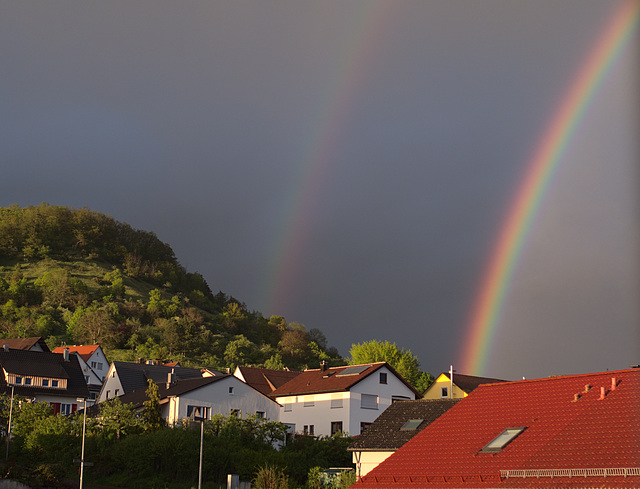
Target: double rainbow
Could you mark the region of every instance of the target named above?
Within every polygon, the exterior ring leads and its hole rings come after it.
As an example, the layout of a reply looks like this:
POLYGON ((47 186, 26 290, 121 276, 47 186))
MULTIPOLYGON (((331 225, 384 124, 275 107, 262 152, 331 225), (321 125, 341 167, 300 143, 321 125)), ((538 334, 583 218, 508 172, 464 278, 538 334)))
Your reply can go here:
POLYGON ((553 115, 548 126, 527 167, 527 171, 504 223, 488 265, 467 326, 460 364, 460 371, 469 374, 481 375, 485 369, 504 302, 522 249, 549 183, 597 90, 636 31, 640 17, 640 0, 628 0, 620 4, 579 70, 561 104, 553 115))

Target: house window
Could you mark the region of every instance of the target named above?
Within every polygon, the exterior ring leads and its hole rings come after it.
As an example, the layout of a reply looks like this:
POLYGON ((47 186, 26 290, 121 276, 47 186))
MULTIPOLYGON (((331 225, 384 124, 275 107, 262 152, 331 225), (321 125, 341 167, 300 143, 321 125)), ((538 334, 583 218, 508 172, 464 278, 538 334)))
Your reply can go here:
POLYGON ((21 385, 22 383, 22 377, 18 376, 16 376, 15 379, 15 384, 17 385, 21 385))
POLYGON ((303 406, 306 407, 313 407, 315 406, 314 397, 312 396, 306 396, 304 397, 303 406))
POLYGON ((284 411, 287 412, 291 412, 292 410, 292 403, 290 402, 285 402, 284 405, 284 411))
POLYGON ((114 395, 116 398, 119 394, 119 389, 115 389, 114 395))
POLYGON ((314 425, 309 425, 309 433, 310 435, 314 435, 314 425))
POLYGON ((51 383, 51 387, 53 387, 57 388, 59 384, 59 381, 57 380, 52 380, 51 383))
POLYGON ((309 431, 308 429, 308 425, 304 425, 303 428, 303 434, 306 435, 307 435, 309 431))
POLYGON ((332 398, 331 401, 330 407, 331 409, 342 408, 343 406, 343 401, 342 397, 338 397, 340 398, 332 398))
POLYGON ((338 434, 336 433, 341 433, 343 429, 343 425, 342 421, 337 421, 335 422, 331 422, 331 435, 338 434))
POLYGON ((379 375, 379 383, 382 384, 387 384, 387 373, 383 372, 382 371, 379 375))
POLYGON ((97 369, 99 370, 103 370, 103 364, 102 362, 98 362, 97 365, 97 369))
POLYGON ((371 426, 372 423, 368 422, 361 422, 360 425, 360 431, 361 435, 366 429, 368 429, 370 425, 371 426))
POLYGON ((32 383, 32 378, 27 377, 27 378, 24 379, 24 385, 31 385, 32 383))
POLYGON ((240 417, 241 413, 242 412, 238 409, 231 409, 230 414, 232 415, 230 416, 240 417))
POLYGON ((49 385, 49 379, 43 379, 42 382, 42 386, 44 387, 48 387, 49 385))
POLYGON ((362 394, 361 397, 361 408, 364 409, 373 409, 377 410, 378 408, 378 395, 362 394))
POLYGON ((61 414, 66 415, 71 414, 72 410, 72 405, 70 404, 65 403, 61 403, 60 408, 60 412, 61 414))
POLYGON ((232 386, 231 385, 228 389, 228 393, 231 395, 233 395, 233 393, 234 387, 232 386))
POLYGON ((516 427, 514 428, 508 428, 506 429, 484 447, 480 452, 489 453, 501 452, 503 448, 512 441, 527 428, 525 427, 516 427))
POLYGON ((256 414, 258 418, 264 419, 266 414, 265 412, 261 411, 256 411, 256 414))
POLYGON ((448 392, 448 388, 446 387, 441 387, 441 398, 445 398, 449 397, 448 392))
POLYGON ((91 363, 91 368, 97 368, 97 362, 93 361, 91 363))
POLYGON ((304 425, 303 428, 303 434, 308 435, 314 435, 314 425, 304 425))
POLYGON ((84 379, 85 377, 85 381, 88 385, 89 381, 89 376, 85 376, 84 379))

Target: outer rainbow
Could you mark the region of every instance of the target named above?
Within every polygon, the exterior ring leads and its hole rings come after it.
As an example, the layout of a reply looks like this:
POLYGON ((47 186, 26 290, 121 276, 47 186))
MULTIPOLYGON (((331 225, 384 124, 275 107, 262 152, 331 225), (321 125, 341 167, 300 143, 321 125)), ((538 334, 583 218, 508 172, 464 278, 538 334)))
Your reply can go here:
POLYGON ((635 32, 640 16, 640 0, 629 0, 620 4, 570 86, 567 94, 553 117, 527 167, 527 171, 500 233, 473 308, 463 347, 461 370, 468 374, 482 374, 485 368, 500 315, 515 268, 549 182, 596 91, 616 60, 635 32))

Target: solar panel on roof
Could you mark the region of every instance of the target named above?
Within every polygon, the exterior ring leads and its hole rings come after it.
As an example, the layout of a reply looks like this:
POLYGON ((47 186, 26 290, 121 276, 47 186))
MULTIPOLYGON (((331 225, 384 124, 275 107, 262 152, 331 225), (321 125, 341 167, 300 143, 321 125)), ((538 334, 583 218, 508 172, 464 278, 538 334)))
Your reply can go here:
POLYGON ((410 419, 399 429, 402 431, 412 431, 417 429, 424 420, 422 419, 410 419))
POLYGON ((354 366, 348 367, 342 371, 336 374, 336 376, 358 375, 360 374, 369 368, 369 365, 362 365, 358 366, 354 366))

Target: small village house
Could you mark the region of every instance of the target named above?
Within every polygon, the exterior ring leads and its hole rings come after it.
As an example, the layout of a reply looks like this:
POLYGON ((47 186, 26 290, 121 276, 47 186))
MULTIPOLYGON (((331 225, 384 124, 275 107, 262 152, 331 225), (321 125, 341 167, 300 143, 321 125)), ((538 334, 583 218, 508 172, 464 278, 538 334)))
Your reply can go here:
POLYGON ((415 400, 420 394, 410 385, 386 362, 367 364, 306 370, 272 392, 269 396, 281 404, 279 421, 288 425, 291 431, 311 435, 327 436, 340 433, 356 436, 373 423, 378 416, 396 400, 415 400))

